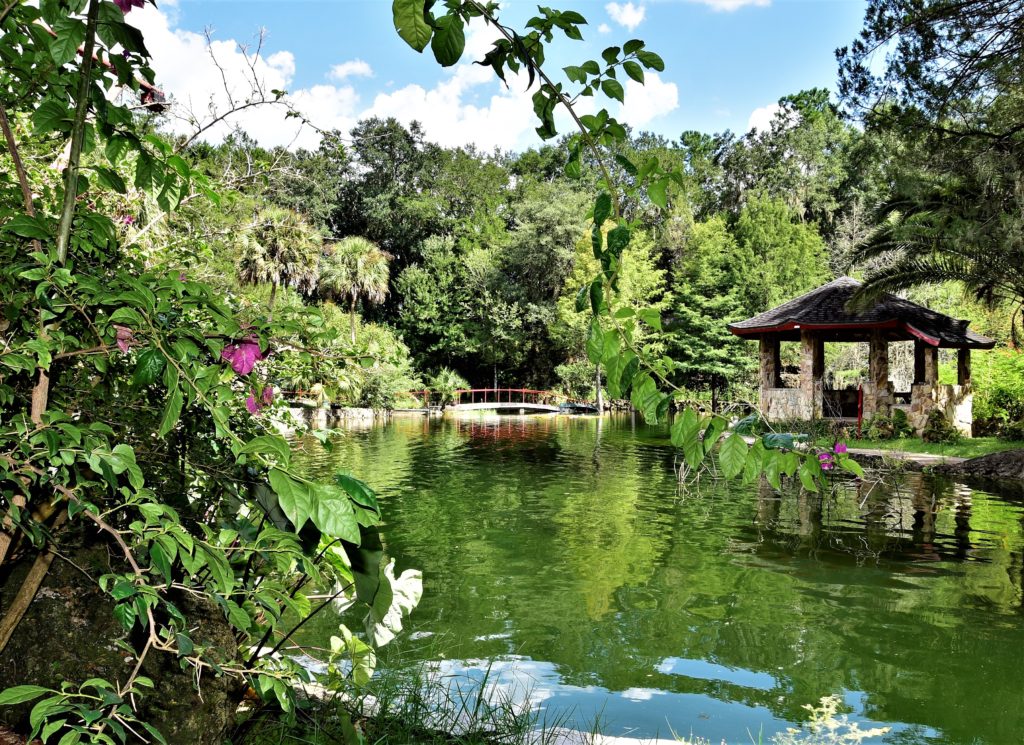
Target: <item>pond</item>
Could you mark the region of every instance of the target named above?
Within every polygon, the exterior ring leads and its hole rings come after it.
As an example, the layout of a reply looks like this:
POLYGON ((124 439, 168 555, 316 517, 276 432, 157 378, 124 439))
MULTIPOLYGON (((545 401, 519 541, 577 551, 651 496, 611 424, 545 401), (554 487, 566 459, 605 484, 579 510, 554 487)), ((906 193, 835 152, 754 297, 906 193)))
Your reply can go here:
MULTIPOLYGON (((680 490, 665 427, 647 427, 634 417, 608 419, 551 417, 407 418, 337 436, 333 453, 309 451, 306 468, 325 479, 338 469, 352 470, 379 491, 385 518, 383 541, 400 569, 420 568, 424 577, 424 596, 401 642, 401 659, 478 681, 486 672, 491 686, 530 691, 531 702, 549 716, 589 731, 597 720, 603 733, 639 737, 694 735, 731 743, 754 743, 807 718, 802 706, 830 694, 840 694, 859 722, 893 727, 885 742, 1020 744, 1024 739, 1024 501, 915 473, 887 486, 842 482, 828 499, 712 480, 680 490)), ((331 634, 337 619, 317 618, 316 633, 331 634)))

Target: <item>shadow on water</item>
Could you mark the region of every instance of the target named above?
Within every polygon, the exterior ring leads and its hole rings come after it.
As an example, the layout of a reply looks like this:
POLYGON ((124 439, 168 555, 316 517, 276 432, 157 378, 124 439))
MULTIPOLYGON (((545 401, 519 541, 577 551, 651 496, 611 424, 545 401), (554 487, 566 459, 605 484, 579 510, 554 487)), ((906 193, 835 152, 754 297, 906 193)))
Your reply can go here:
MULTIPOLYGON (((705 480, 699 490, 679 490, 664 428, 646 427, 633 418, 479 417, 458 420, 398 419, 384 426, 338 434, 330 454, 311 447, 301 455, 310 473, 325 477, 339 469, 353 470, 380 492, 385 516, 384 541, 401 566, 422 568, 426 592, 395 658, 471 679, 489 659, 490 683, 529 699, 546 712, 568 712, 585 729, 599 716, 607 733, 647 737, 676 731, 734 743, 769 736, 806 716, 801 707, 831 693, 841 693, 860 721, 892 725, 891 742, 1021 743, 1024 730, 1024 500, 916 473, 882 485, 840 481, 826 498, 705 480)), ((309 633, 329 636, 338 619, 321 618, 309 633)))

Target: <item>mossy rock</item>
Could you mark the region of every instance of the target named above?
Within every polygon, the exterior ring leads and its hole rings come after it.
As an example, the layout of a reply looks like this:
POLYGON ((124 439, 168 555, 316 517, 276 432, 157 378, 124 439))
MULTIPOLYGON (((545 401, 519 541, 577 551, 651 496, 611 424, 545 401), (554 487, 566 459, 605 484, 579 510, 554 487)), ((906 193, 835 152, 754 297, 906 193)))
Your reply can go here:
MULTIPOLYGON (((141 648, 140 640, 127 633, 114 617, 111 597, 99 591, 94 578, 112 571, 107 550, 102 546, 73 548, 61 547, 62 558, 55 558, 41 587, 0 658, 0 689, 25 683, 59 689, 61 682, 80 682, 95 676, 114 682, 126 680, 136 663, 132 654, 121 645, 141 648)), ((233 722, 238 700, 237 681, 204 673, 197 689, 193 669, 183 671, 177 659, 168 653, 150 652, 141 671, 155 682, 155 690, 139 700, 139 718, 158 728, 170 743, 196 745, 220 745, 233 722)), ((175 603, 197 631, 192 635, 197 645, 209 646, 225 662, 237 657, 237 647, 230 628, 217 608, 200 605, 188 598, 174 598, 175 603)), ((32 556, 5 567, 0 579, 0 610, 8 608, 30 567, 32 556)), ((32 703, 10 707, 0 707, 0 722, 25 733, 32 703)))

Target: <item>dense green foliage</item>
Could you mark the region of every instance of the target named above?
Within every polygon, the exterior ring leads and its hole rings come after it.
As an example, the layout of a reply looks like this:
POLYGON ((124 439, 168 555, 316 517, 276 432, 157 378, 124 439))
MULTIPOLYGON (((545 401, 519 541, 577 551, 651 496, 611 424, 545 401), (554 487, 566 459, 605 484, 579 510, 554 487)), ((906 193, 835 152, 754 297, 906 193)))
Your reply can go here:
MULTIPOLYGON (((386 410, 432 384, 449 400, 462 385, 556 386, 588 398, 603 388, 656 423, 695 389, 718 391, 748 382, 754 350, 726 335, 724 323, 758 312, 851 266, 849 249, 867 229, 867 205, 906 171, 953 166, 887 158, 896 149, 930 154, 932 144, 891 128, 860 130, 842 121, 823 90, 785 97, 771 129, 742 136, 683 134, 677 142, 627 130, 604 109, 578 119, 578 130, 551 146, 516 155, 441 148, 393 120, 366 120, 352 130, 350 146, 330 132, 315 152, 264 149, 241 135, 214 146, 163 134, 144 41, 123 16, 135 3, 100 0, 44 0, 38 7, 15 2, 2 10, 0 105, 4 144, 0 174, 0 283, 4 345, 0 352, 0 567, 53 560, 43 548, 79 540, 83 523, 100 533, 114 558, 97 585, 115 603, 132 669, 125 679, 20 686, 0 693, 0 704, 35 701, 31 732, 65 743, 129 741, 135 727, 162 736, 137 717, 136 701, 152 683, 141 671, 149 655, 169 655, 196 677, 230 675, 268 707, 294 710, 294 683, 310 676, 293 656, 280 653, 303 620, 337 599, 351 608, 330 649, 331 664, 349 660, 337 685, 359 688, 373 671, 376 647, 392 639, 420 595, 415 572, 396 577, 373 528, 381 517, 373 492, 348 472, 317 483, 296 472, 274 420, 287 420, 281 400, 308 397, 386 410), (196 644, 178 596, 195 595, 223 616, 238 644, 226 658, 196 644), (335 589, 314 608, 303 589, 308 586, 335 589)), ((394 0, 396 29, 409 44, 449 66, 462 57, 466 22, 481 18, 500 32, 485 61, 501 77, 524 69, 537 87, 533 101, 542 139, 557 138, 554 111, 572 99, 544 68, 544 48, 558 34, 578 40, 582 15, 542 8, 523 34, 499 23, 496 3, 394 0)), ((831 469, 862 473, 841 449, 804 452, 790 435, 770 435, 750 445, 724 417, 690 408, 677 415, 670 432, 688 473, 699 473, 714 457, 723 476, 821 490, 831 469)), ((581 94, 623 101, 621 74, 638 81, 665 63, 639 39, 563 70, 581 94)), ((1012 275, 1016 223, 978 234, 1013 208, 1012 200, 980 214, 954 215, 961 244, 999 244, 1002 272, 1012 275)), ((987 151, 961 159, 972 172, 956 184, 971 195, 1005 181, 979 169, 1004 166, 987 151)), ((947 270, 987 300, 1020 299, 1013 277, 989 281, 947 270)), ((35 590, 26 579, 22 601, 5 610, 0 630, 12 631, 35 590)), ((1014 119, 1010 102, 978 115, 1014 119)), ((1015 401, 994 397, 1010 421, 1015 401)), ((900 246, 917 245, 901 231, 900 246)))

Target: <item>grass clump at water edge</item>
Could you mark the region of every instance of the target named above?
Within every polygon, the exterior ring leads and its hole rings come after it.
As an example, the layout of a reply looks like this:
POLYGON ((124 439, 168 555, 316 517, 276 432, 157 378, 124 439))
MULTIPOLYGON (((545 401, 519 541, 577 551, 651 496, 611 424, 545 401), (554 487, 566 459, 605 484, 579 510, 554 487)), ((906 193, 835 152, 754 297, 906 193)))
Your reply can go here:
POLYGON ((493 683, 490 664, 484 669, 482 679, 476 680, 460 675, 447 675, 429 663, 411 669, 378 671, 368 686, 355 696, 334 692, 306 697, 293 723, 271 717, 251 728, 241 745, 313 745, 406 743, 420 745, 552 745, 566 742, 564 725, 569 715, 551 721, 530 705, 529 691, 508 689, 493 683))

